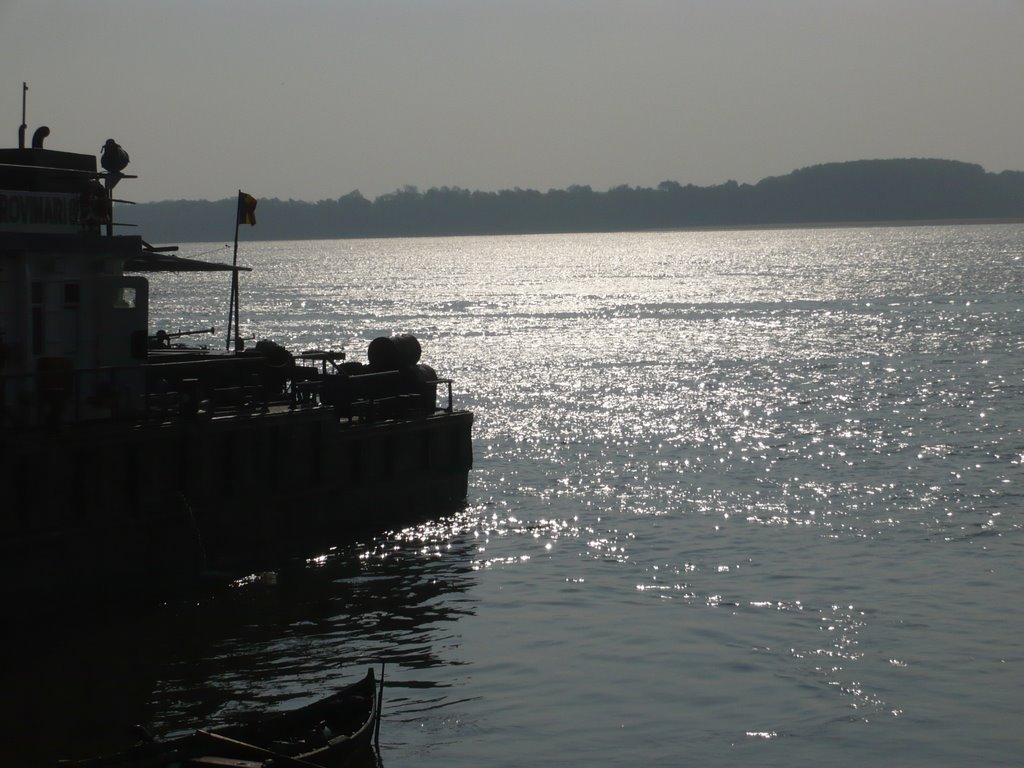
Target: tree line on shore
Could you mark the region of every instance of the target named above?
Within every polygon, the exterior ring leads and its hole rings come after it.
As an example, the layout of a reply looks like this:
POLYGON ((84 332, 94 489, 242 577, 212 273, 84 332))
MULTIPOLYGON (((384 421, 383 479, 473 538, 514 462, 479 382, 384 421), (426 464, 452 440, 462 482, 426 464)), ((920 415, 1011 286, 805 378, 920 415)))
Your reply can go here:
MULTIPOLYGON (((423 191, 411 186, 370 200, 357 191, 332 200, 312 202, 260 198, 255 228, 244 237, 253 240, 548 233, 754 226, 816 225, 838 223, 1002 219, 1024 218, 1024 171, 989 173, 978 165, 942 159, 859 160, 813 166, 752 184, 727 183, 703 187, 666 181, 653 188, 618 186, 602 192, 585 185, 545 191, 519 188, 494 192, 472 191, 451 186, 423 191)), ((237 198, 214 201, 163 201, 119 209, 117 220, 137 224, 148 242, 210 242, 232 238, 237 198)))

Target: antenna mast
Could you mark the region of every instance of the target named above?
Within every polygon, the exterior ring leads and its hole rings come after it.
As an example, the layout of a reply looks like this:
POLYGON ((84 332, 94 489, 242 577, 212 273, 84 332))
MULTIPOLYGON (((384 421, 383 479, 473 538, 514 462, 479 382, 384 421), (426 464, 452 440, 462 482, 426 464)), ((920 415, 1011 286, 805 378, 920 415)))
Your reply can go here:
POLYGON ((25 149, 25 138, 27 129, 26 116, 26 108, 28 87, 26 82, 23 82, 22 116, 22 121, 19 130, 19 149, 25 149))

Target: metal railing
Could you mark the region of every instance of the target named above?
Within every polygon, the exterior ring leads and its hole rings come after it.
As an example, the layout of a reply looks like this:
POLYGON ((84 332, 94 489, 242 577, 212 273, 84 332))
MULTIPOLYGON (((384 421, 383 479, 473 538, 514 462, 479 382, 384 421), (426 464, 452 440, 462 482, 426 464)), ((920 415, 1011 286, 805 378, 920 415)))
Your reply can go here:
MULTIPOLYGON (((158 364, 0 375, 0 431, 40 430, 62 425, 94 422, 163 421, 194 418, 201 412, 215 413, 267 411, 275 401, 291 410, 333 404, 323 401, 324 385, 334 374, 320 375, 315 378, 286 377, 280 393, 274 394, 250 371, 238 371, 234 379, 230 369, 219 370, 216 384, 193 377, 169 378, 160 375, 171 371, 158 364)), ((423 393, 377 391, 368 388, 353 401, 369 405, 369 412, 375 412, 377 405, 390 398, 422 397, 423 393)), ((418 382, 423 389, 443 385, 447 391, 446 402, 439 407, 435 401, 426 411, 452 413, 454 409, 453 379, 439 378, 418 382)))

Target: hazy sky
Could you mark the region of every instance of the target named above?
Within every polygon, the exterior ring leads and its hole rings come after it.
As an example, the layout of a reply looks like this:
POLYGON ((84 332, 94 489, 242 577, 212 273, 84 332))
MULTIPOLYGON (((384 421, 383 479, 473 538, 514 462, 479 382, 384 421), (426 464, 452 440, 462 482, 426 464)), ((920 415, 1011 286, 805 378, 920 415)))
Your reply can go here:
POLYGON ((653 186, 664 179, 707 186, 731 179, 750 183, 815 163, 872 158, 937 157, 980 163, 989 171, 1024 170, 1024 0, 291 0, 271 3, 264 0, 0 0, 0 146, 16 146, 23 80, 29 82, 28 129, 50 126, 49 148, 98 153, 105 138, 114 137, 129 151, 138 180, 119 188, 120 195, 137 200, 225 198, 240 188, 256 196, 319 200, 358 190, 370 198, 406 185, 476 189, 653 186))

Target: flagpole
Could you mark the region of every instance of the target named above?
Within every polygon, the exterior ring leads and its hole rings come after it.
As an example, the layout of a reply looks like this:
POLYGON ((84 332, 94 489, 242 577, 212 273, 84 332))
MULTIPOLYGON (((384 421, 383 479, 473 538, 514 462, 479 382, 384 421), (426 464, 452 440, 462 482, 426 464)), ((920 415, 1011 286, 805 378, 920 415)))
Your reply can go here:
POLYGON ((242 191, 239 189, 236 208, 232 270, 231 292, 227 325, 226 350, 231 350, 232 326, 233 322, 236 342, 235 346, 236 352, 238 346, 237 342, 239 333, 238 328, 238 279, 237 260, 240 219, 239 212, 241 207, 242 191))
POLYGON ((226 349, 230 351, 232 339, 234 339, 234 352, 242 351, 243 344, 240 334, 239 309, 240 301, 240 294, 238 284, 238 270, 237 261, 239 228, 243 221, 250 225, 255 225, 255 208, 257 203, 256 199, 238 190, 232 268, 231 297, 228 318, 228 330, 226 340, 226 349))

